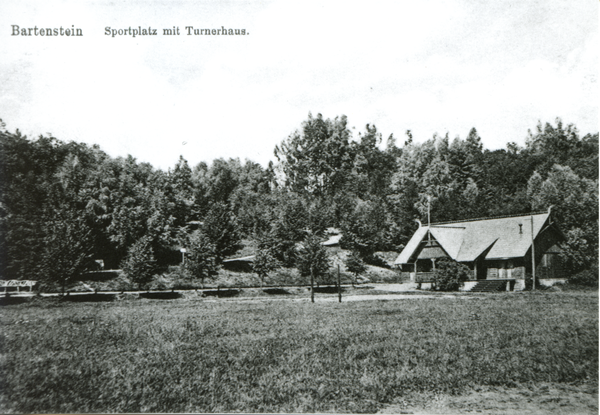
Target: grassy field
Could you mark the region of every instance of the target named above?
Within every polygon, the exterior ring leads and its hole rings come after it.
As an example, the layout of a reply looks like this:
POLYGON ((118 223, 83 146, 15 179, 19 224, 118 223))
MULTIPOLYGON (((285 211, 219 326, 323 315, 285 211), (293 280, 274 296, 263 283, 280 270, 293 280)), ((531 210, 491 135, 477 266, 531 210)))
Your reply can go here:
POLYGON ((452 299, 436 296, 403 300, 313 304, 303 301, 237 301, 193 299, 120 301, 111 303, 63 303, 47 300, 1 308, 0 361, 0 412, 324 412, 375 412, 392 403, 410 402, 412 396, 443 394, 456 397, 484 387, 518 388, 528 384, 581 385, 590 391, 598 388, 598 292, 503 293, 480 297, 468 296, 452 299))

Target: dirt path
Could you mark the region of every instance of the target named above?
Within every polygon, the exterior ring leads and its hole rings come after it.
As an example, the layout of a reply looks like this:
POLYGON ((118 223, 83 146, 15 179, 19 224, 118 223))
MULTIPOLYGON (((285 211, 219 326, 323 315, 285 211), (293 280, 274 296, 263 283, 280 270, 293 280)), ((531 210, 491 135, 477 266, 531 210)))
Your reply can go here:
MULTIPOLYGON (((408 299, 414 299, 431 298, 447 300, 473 299, 482 298, 482 296, 470 295, 457 295, 447 294, 443 295, 411 294, 364 294, 360 295, 342 295, 342 302, 376 301, 381 300, 390 301, 408 299)), ((245 297, 223 298, 204 298, 203 301, 208 302, 262 302, 283 301, 306 302, 311 302, 309 295, 301 297, 296 296, 282 297, 245 297)), ((315 296, 315 303, 321 303, 338 302, 338 296, 334 294, 325 295, 319 294, 315 296)))
MULTIPOLYGON (((408 294, 366 294, 362 295, 347 295, 342 297, 342 302, 370 301, 379 300, 392 300, 413 299, 420 298, 453 299, 468 299, 481 298, 478 296, 469 295, 471 296, 451 295, 438 295, 434 296, 430 295, 408 294)), ((337 302, 338 300, 337 296, 332 296, 330 297, 319 297, 315 298, 315 302, 337 302)), ((310 299, 299 299, 296 301, 305 301, 310 299)))

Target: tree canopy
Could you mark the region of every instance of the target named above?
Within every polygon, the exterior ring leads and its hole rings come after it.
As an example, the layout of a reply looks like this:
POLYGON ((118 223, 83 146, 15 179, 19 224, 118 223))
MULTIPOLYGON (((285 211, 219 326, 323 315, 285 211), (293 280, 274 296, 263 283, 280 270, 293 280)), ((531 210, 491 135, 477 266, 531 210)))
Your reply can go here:
POLYGON ((311 234, 322 237, 326 228, 335 227, 343 231, 342 245, 359 253, 367 263, 376 251, 401 251, 416 228, 415 218, 426 222, 428 207, 433 222, 522 213, 553 208, 559 226, 568 239, 565 244, 574 272, 598 263, 598 132, 581 136, 575 126, 558 119, 551 123, 539 124, 529 132, 523 147, 509 141, 504 149, 485 149, 478 131, 473 127, 464 138, 438 134, 418 144, 409 130, 404 144, 399 148, 393 135, 384 140, 376 126, 368 123, 355 137, 344 114, 333 118, 311 115, 274 149, 277 162, 264 167, 249 160, 220 159, 191 166, 182 156, 171 169, 163 171, 130 156, 112 158, 98 146, 62 141, 50 135, 31 139, 0 124, 0 278, 29 279, 33 276, 56 282, 58 272, 67 283, 76 279, 98 259, 102 259, 108 268, 117 268, 142 239, 160 268, 179 264, 181 237, 199 229, 213 247, 216 263, 235 254, 243 239, 258 240, 271 256, 286 266, 296 266, 297 244, 311 234), (61 264, 53 261, 60 250, 61 264))

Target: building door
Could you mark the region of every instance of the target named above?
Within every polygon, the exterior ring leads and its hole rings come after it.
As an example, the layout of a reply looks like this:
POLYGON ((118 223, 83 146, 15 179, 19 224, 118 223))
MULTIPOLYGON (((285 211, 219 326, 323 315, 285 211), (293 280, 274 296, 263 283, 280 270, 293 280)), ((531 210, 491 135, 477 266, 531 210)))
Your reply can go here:
POLYGON ((484 261, 477 261, 475 262, 476 272, 476 278, 479 280, 486 279, 487 275, 486 277, 487 269, 484 267, 483 262, 484 261))

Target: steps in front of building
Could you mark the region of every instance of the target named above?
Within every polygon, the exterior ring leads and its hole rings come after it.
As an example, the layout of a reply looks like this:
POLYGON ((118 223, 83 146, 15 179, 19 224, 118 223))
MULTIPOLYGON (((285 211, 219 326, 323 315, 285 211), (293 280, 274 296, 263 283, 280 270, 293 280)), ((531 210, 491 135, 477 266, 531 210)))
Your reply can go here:
POLYGON ((468 292, 493 292, 506 291, 506 284, 511 282, 504 280, 481 280, 473 287, 468 292))

